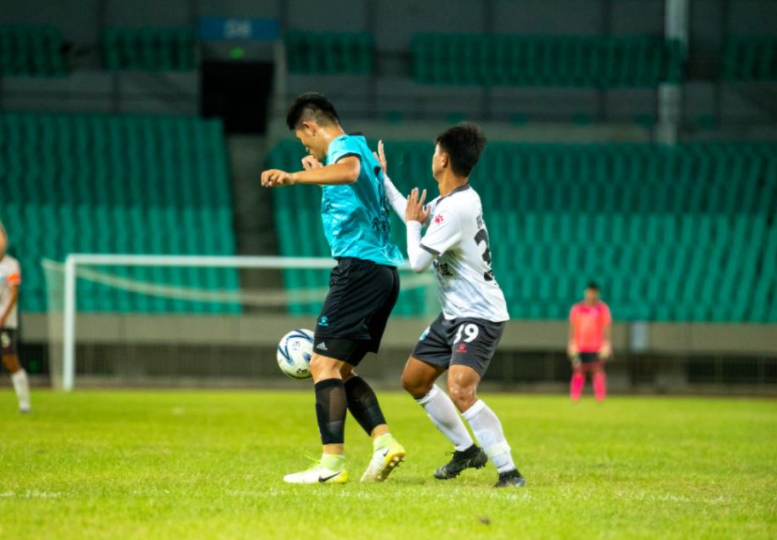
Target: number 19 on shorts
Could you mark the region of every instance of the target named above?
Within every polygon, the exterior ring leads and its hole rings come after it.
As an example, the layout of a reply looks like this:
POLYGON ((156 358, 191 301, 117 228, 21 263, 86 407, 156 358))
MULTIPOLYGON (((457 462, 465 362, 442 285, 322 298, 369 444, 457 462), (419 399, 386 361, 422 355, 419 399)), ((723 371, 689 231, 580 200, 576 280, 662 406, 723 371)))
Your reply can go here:
POLYGON ((478 326, 474 324, 470 323, 462 323, 459 327, 454 340, 454 343, 457 343, 462 340, 463 334, 465 339, 463 339, 465 343, 470 343, 475 340, 478 336, 479 332, 478 326))

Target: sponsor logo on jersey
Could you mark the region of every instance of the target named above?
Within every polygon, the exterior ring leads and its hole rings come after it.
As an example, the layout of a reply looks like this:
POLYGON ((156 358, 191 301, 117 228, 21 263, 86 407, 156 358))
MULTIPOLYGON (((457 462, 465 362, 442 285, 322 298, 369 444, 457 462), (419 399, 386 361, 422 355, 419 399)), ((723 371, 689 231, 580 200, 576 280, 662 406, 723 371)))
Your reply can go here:
POLYGON ((435 269, 439 276, 445 278, 449 278, 454 277, 454 274, 450 267, 447 263, 441 263, 435 258, 433 265, 435 269))
POLYGON ((434 216, 434 222, 435 224, 439 224, 443 222, 444 220, 444 218, 442 214, 438 214, 434 216))

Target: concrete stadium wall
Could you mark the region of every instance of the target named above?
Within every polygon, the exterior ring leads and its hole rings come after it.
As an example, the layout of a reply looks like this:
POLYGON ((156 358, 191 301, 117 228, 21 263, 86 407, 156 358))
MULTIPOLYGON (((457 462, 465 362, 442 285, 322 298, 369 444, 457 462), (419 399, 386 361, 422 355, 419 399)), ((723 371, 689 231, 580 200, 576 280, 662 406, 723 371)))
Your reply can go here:
MULTIPOLYGON (((291 329, 299 327, 314 328, 316 318, 272 315, 208 316, 121 315, 111 314, 80 314, 77 318, 77 339, 79 343, 103 344, 198 345, 275 346, 280 337, 291 329)), ((673 354, 777 354, 777 326, 763 324, 646 323, 646 339, 637 347, 639 352, 673 354)), ((499 348, 511 351, 563 351, 566 345, 567 325, 566 321, 528 321, 510 320, 499 348)), ((389 347, 410 347, 430 322, 427 318, 393 318, 389 323, 383 343, 389 347)), ((49 341, 50 331, 47 314, 22 314, 22 338, 28 341, 43 343, 49 341)), ((616 322, 613 328, 613 345, 616 352, 634 350, 634 327, 630 324, 616 322)))
MULTIPOLYGON (((299 387, 299 383, 286 379, 274 364, 277 339, 293 327, 313 327, 313 318, 258 315, 208 317, 104 315, 79 315, 77 349, 77 386, 200 387, 299 387)), ((634 327, 620 323, 614 327, 615 358, 607 367, 610 390, 620 393, 659 393, 753 395, 777 395, 777 333, 772 325, 648 324, 643 342, 637 346, 634 327)), ((566 326, 563 321, 510 321, 484 381, 485 390, 537 392, 563 392, 569 380, 570 366, 565 354, 566 326)), ((391 319, 380 353, 367 358, 358 370, 381 388, 399 390, 401 371, 414 343, 429 322, 427 319, 391 319)), ((23 363, 35 363, 38 383, 47 384, 57 373, 62 351, 59 340, 61 321, 48 321, 45 315, 27 314, 22 320, 23 363), (50 329, 48 322, 59 325, 50 329)))

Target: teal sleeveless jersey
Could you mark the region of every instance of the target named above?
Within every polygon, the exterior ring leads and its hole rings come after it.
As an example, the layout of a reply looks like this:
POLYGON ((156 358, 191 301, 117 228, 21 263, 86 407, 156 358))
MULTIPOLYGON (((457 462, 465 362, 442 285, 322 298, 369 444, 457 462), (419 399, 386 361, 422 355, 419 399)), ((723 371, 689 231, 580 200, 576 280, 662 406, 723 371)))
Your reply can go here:
POLYGON ((324 232, 331 249, 332 256, 336 258, 351 257, 372 261, 378 264, 397 267, 403 263, 403 258, 400 250, 390 239, 389 205, 386 199, 383 181, 383 171, 368 146, 364 137, 360 135, 342 135, 331 142, 327 151, 326 164, 331 165, 348 156, 354 156, 359 158, 361 165, 360 175, 354 184, 328 185, 323 186, 321 209, 324 232))

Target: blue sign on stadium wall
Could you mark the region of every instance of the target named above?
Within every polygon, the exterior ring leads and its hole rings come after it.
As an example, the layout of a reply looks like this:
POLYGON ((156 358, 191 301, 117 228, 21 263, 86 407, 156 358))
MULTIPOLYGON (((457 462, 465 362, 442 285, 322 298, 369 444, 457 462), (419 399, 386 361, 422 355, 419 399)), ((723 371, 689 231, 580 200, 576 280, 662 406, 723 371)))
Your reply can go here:
POLYGON ((231 18, 223 17, 203 17, 198 19, 197 26, 197 33, 199 41, 274 41, 278 39, 280 34, 278 19, 231 18))

